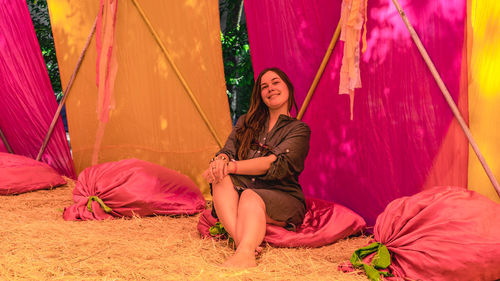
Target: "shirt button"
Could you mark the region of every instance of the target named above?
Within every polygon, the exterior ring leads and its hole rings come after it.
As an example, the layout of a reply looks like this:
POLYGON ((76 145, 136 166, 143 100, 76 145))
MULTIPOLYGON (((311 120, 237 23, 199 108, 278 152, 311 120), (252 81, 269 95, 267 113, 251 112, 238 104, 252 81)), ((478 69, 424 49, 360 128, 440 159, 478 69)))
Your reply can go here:
POLYGON ((266 138, 266 137, 264 137, 263 139, 265 142, 266 138))
POLYGON ((289 149, 286 149, 287 154, 289 151, 289 149))
POLYGON ((261 153, 260 149, 259 151, 258 149, 257 153, 261 153))
POLYGON ((251 181, 254 182, 255 182, 255 178, 252 178, 251 181))

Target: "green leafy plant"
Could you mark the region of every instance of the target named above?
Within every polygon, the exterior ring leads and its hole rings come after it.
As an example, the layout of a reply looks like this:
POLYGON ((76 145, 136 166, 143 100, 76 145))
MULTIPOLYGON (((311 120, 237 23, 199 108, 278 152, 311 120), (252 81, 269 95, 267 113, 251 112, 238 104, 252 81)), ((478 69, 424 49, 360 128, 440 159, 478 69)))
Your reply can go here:
POLYGON ((59 71, 53 38, 47 4, 47 0, 26 0, 28 7, 35 30, 42 54, 45 61, 52 87, 58 101, 62 98, 62 91, 59 71))
POLYGON ((209 235, 218 239, 228 239, 229 244, 232 244, 233 248, 235 246, 234 243, 234 239, 228 235, 230 234, 228 233, 220 222, 216 222, 216 224, 215 225, 210 227, 209 230, 209 235))
POLYGON ((254 75, 251 60, 247 29, 244 22, 243 1, 225 0, 227 1, 220 1, 220 10, 222 26, 221 31, 221 37, 224 65, 225 78, 232 119, 236 119, 240 116, 248 111, 251 93, 254 81, 253 79, 254 75))
POLYGON ((220 222, 217 222, 215 225, 210 227, 209 230, 210 235, 214 237, 220 237, 228 234, 227 232, 220 222))

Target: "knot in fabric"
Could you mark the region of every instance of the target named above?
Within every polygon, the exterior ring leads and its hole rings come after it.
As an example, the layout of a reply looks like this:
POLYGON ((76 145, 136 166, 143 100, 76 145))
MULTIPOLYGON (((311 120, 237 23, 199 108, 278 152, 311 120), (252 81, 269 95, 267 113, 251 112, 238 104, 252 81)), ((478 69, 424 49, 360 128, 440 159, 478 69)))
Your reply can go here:
POLYGON ((101 207, 106 213, 109 213, 113 210, 105 204, 99 197, 95 196, 90 196, 89 198, 88 196, 88 200, 87 207, 88 211, 92 212, 93 214, 92 205, 92 201, 94 201, 98 202, 101 207))

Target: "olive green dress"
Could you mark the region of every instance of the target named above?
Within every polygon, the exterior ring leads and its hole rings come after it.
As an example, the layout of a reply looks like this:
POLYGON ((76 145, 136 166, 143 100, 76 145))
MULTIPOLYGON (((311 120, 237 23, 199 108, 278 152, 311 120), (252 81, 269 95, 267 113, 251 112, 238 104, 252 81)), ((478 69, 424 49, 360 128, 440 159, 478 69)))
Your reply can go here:
MULTIPOLYGON (((236 190, 240 193, 246 189, 253 189, 264 201, 267 214, 274 220, 287 222, 286 228, 292 230, 302 223, 305 213, 305 199, 298 178, 304 167, 304 163, 309 150, 310 129, 306 123, 285 115, 280 115, 274 127, 268 132, 268 122, 250 148, 247 159, 252 159, 273 154, 277 157, 266 174, 258 176, 250 175, 230 175, 236 190)), ((223 153, 227 155, 230 159, 239 160, 237 153, 239 146, 236 136, 236 130, 243 125, 245 114, 238 119, 238 120, 224 146, 216 155, 223 153)))

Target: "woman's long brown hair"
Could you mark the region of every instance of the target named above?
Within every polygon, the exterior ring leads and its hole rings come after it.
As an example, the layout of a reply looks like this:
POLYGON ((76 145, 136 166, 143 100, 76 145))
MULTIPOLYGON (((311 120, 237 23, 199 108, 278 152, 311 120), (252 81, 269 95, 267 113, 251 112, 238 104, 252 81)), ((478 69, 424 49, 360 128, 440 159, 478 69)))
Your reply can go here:
POLYGON ((252 92, 250 103, 250 107, 247 113, 242 127, 239 128, 236 132, 236 138, 240 145, 238 151, 238 158, 242 160, 246 159, 251 145, 254 140, 256 140, 260 132, 264 129, 266 120, 268 119, 269 113, 269 109, 263 101, 261 95, 261 81, 264 74, 271 71, 277 74, 287 86, 289 92, 288 105, 288 111, 292 110, 292 105, 297 112, 297 106, 294 97, 294 90, 293 85, 287 75, 281 70, 277 68, 267 68, 260 73, 254 85, 252 92))

